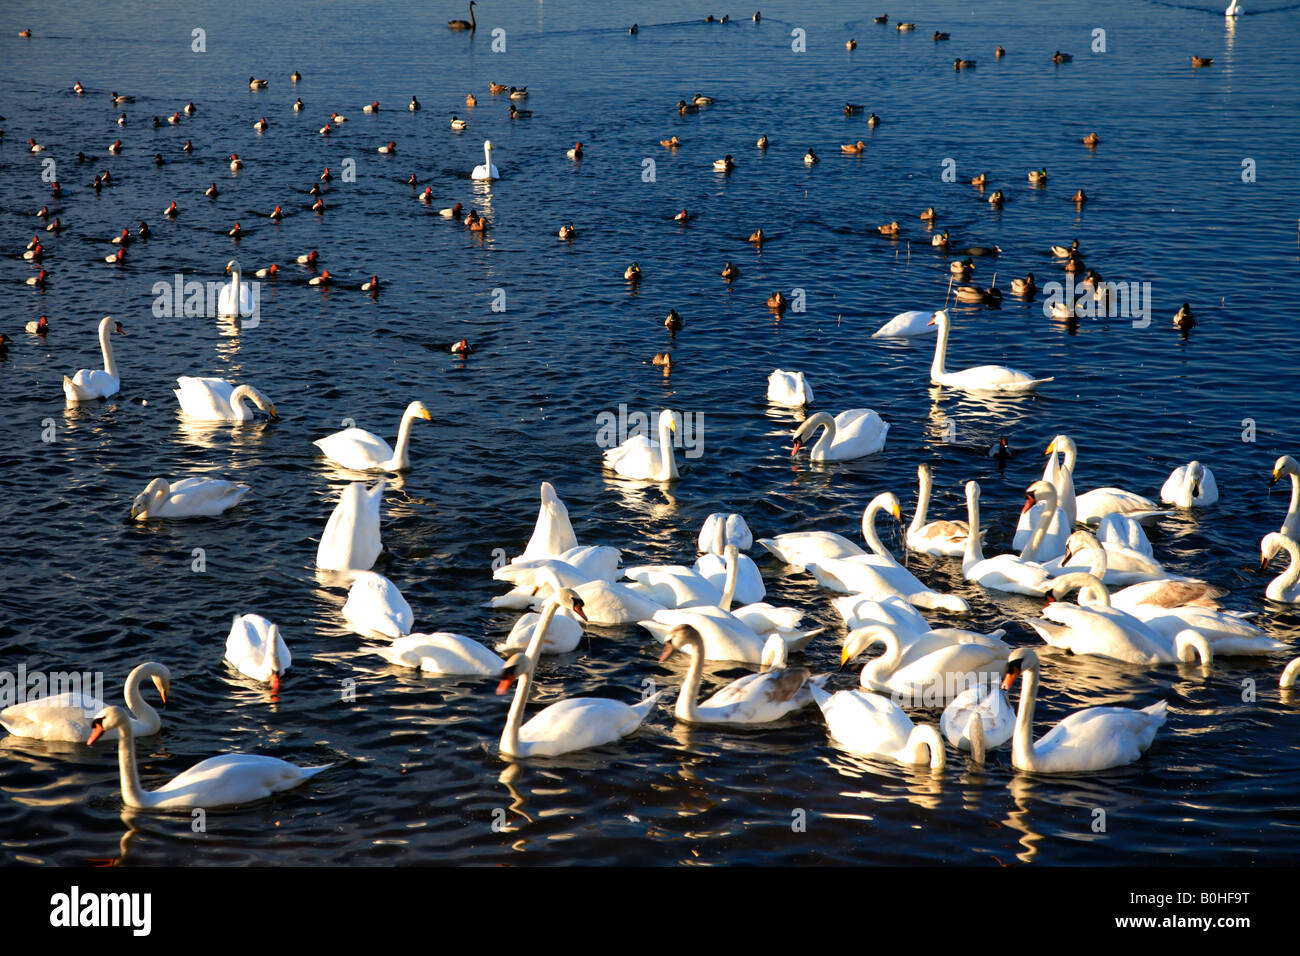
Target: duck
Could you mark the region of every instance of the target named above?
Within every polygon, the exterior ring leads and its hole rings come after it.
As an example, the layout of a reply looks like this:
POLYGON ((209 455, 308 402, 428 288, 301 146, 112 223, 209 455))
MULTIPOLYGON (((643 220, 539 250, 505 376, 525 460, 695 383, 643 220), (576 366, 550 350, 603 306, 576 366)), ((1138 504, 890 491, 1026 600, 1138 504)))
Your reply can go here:
POLYGON ((37 153, 45 151, 46 147, 37 143, 33 138, 29 138, 28 143, 30 152, 37 153))
POLYGON ((134 97, 119 94, 115 91, 110 93, 111 101, 115 104, 122 104, 134 102, 134 97))
POLYGON ((866 145, 864 141, 860 140, 852 144, 843 144, 840 148, 843 153, 859 155, 864 153, 866 145))
POLYGON ((192 116, 197 113, 197 109, 194 103, 190 100, 182 110, 187 116, 192 116))
MULTIPOLYGON (((45 227, 45 231, 57 234, 63 229, 60 218, 56 217, 53 221, 49 222, 45 227)), ((141 238, 148 238, 142 235, 141 238)))
POLYGON ((73 90, 76 95, 81 95, 85 93, 84 88, 80 82, 76 81, 74 84, 73 90))
POLYGON ((725 280, 730 281, 734 279, 740 275, 740 271, 731 261, 727 261, 722 269, 720 274, 725 280))
POLYGON ((317 198, 310 208, 313 212, 321 213, 326 209, 325 205, 322 198, 317 198))
POLYGON ((375 293, 379 290, 380 284, 377 276, 372 275, 368 280, 362 283, 361 287, 361 291, 375 293))
POLYGON ((477 211, 472 210, 465 220, 465 224, 468 230, 472 232, 485 232, 488 226, 488 222, 486 218, 478 215, 477 211))
POLYGON ((977 65, 977 61, 971 60, 964 60, 956 57, 953 62, 954 69, 958 71, 965 69, 975 68, 977 65))
POLYGON ((855 104, 846 102, 843 111, 845 115, 852 115, 859 114, 865 111, 865 105, 861 104, 855 104))
POLYGON ((259 278, 275 279, 278 278, 279 266, 273 263, 268 267, 256 270, 255 276, 259 278))
POLYGON ((254 90, 266 88, 268 85, 268 81, 264 79, 257 79, 253 77, 250 77, 248 83, 248 87, 254 90))
POLYGON ((1072 61, 1073 57, 1071 54, 1063 53, 1058 50, 1053 53, 1052 60, 1055 63, 1063 63, 1072 61))
POLYGON ((533 111, 520 109, 518 108, 512 103, 509 110, 509 116, 511 120, 529 118, 533 116, 533 111))
POLYGON ((258 121, 253 124, 254 129, 259 132, 264 132, 269 126, 269 125, 265 117, 261 117, 258 121))
POLYGON ((1054 244, 1049 247, 1051 253, 1058 258, 1068 258, 1072 255, 1078 255, 1079 253, 1077 237, 1069 246, 1054 244))
POLYGON ((1181 331, 1186 332, 1196 325, 1196 321, 1190 308, 1190 304, 1185 301, 1173 318, 1173 325, 1181 331))
POLYGON ((321 275, 312 277, 308 281, 310 285, 324 287, 330 285, 333 278, 331 274, 328 270, 323 270, 321 275))
POLYGON ((426 204, 430 204, 433 200, 433 192, 431 187, 426 186, 425 190, 417 196, 418 200, 426 204))
POLYGON ((727 154, 724 158, 713 161, 713 170, 718 171, 729 172, 733 171, 735 167, 735 163, 731 155, 727 154))
POLYGON ((681 145, 679 138, 675 135, 668 139, 660 141, 660 145, 666 148, 675 149, 681 145))
POLYGON ((761 245, 766 240, 762 229, 760 228, 749 235, 747 241, 761 245))
POLYGON ((412 112, 420 110, 421 106, 417 98, 413 95, 408 105, 408 110, 412 112))
POLYGON ((177 111, 167 118, 167 122, 171 125, 178 125, 181 121, 181 117, 179 111, 177 111))
POLYGON ((219 192, 213 180, 205 191, 205 196, 213 199, 218 198, 219 192))
POLYGON ((391 141, 390 142, 377 148, 377 152, 381 154, 395 154, 396 150, 396 143, 391 141))
POLYGON ((363 113, 372 114, 379 112, 379 101, 374 101, 370 104, 363 106, 363 113))
POLYGON ((461 119, 454 114, 450 122, 450 128, 453 130, 462 130, 467 129, 468 124, 466 120, 461 119))
POLYGON ((1003 190, 999 189, 993 192, 987 200, 989 204, 996 207, 1000 207, 1004 202, 1003 190))
POLYGON ((30 334, 34 334, 44 336, 48 333, 49 329, 47 317, 43 315, 36 321, 28 321, 25 326, 25 331, 30 334))
POLYGON ((1071 197, 1071 201, 1077 205, 1082 205, 1087 202, 1088 198, 1085 192, 1081 188, 1071 197))
POLYGON ((907 22, 896 24, 896 29, 900 32, 908 32, 914 30, 916 25, 915 23, 907 22))
POLYGON ((1086 135, 1082 140, 1083 144, 1090 147, 1094 147, 1100 143, 1100 136, 1094 131, 1086 135))
POLYGON ((122 147, 122 141, 119 139, 108 147, 108 152, 115 154, 120 154, 122 147))
POLYGON ((851 51, 857 49, 857 42, 855 39, 851 39, 846 42, 846 48, 851 51))
POLYGON ((461 339, 455 343, 450 347, 449 352, 458 356, 464 358, 471 354, 473 350, 469 344, 467 339, 461 339))
POLYGON ((933 207, 929 207, 919 214, 919 219, 926 222, 934 222, 936 219, 936 213, 933 207))
POLYGON ((307 265, 314 269, 318 260, 318 254, 316 250, 312 250, 308 253, 299 255, 293 260, 298 264, 302 264, 307 265))
POLYGON ((44 287, 49 274, 45 269, 41 269, 37 274, 26 279, 25 284, 33 286, 44 287))
POLYGON ((1192 67, 1196 68, 1209 66, 1213 64, 1213 58, 1209 57, 1201 57, 1193 55, 1190 59, 1192 67))
POLYGON ((477 104, 477 99, 472 92, 466 94, 465 100, 466 106, 473 109, 477 104))
POLYGON ((1006 50, 1000 45, 998 45, 995 50, 995 57, 999 59, 1005 56, 1006 50))
POLYGON ((949 267, 950 274, 963 279, 969 278, 975 269, 972 258, 968 256, 961 260, 950 262, 949 267))
POLYGON ((581 142, 577 142, 574 147, 566 151, 566 157, 575 161, 583 159, 583 145, 581 142))
POLYGON ((1047 182, 1047 176, 1045 168, 1041 168, 1038 170, 1030 170, 1028 174, 1028 181, 1033 184, 1041 184, 1047 182))
POLYGON ((494 95, 508 92, 509 87, 504 84, 490 82, 489 87, 490 93, 494 95))
POLYGON ((336 112, 332 112, 330 119, 333 124, 337 126, 347 121, 347 117, 341 115, 336 112))
POLYGON ((228 236, 237 239, 241 238, 243 234, 242 228, 239 222, 236 222, 234 226, 228 231, 228 236))
POLYGON ((442 217, 447 218, 460 219, 463 214, 463 208, 461 203, 456 203, 451 207, 440 209, 438 214, 442 217))
POLYGON ((768 135, 762 134, 756 142, 756 148, 760 150, 767 150, 769 143, 768 135))
POLYGON ((251 803, 295 787, 332 766, 300 767, 277 758, 254 754, 225 754, 203 760, 154 791, 145 790, 140 782, 130 716, 121 708, 109 705, 96 715, 87 744, 92 745, 108 731, 118 730, 119 769, 123 801, 129 807, 148 810, 210 809, 251 803))
POLYGON ((878 115, 873 112, 871 112, 867 120, 867 124, 870 128, 874 128, 881 124, 882 120, 878 115))
POLYGON ((886 13, 885 15, 881 15, 873 17, 873 22, 878 24, 882 24, 887 23, 888 19, 888 15, 886 13))
POLYGON ((672 365, 671 353, 667 352, 657 353, 652 357, 651 364, 656 366, 660 366, 664 367, 664 374, 666 377, 669 373, 672 365))
POLYGON ((640 282, 642 275, 642 271, 637 262, 634 262, 626 268, 624 272, 624 276, 625 280, 635 283, 640 282))
POLYGON ((229 167, 233 172, 243 168, 244 164, 234 152, 230 156, 230 162, 229 167))
POLYGON ((1040 664, 1037 654, 1031 648, 1017 648, 1010 656, 1001 686, 1004 691, 1012 690, 1018 678, 1023 681, 1012 740, 1012 764, 1017 770, 1034 773, 1092 773, 1137 762, 1150 746, 1167 716, 1168 704, 1164 700, 1140 709, 1106 706, 1088 708, 1071 713, 1036 741, 1033 737, 1040 664))
POLYGON ((878 226, 877 231, 882 235, 893 237, 897 237, 900 232, 900 225, 896 220, 889 223, 878 226))
POLYGON ((576 238, 576 230, 571 221, 559 227, 558 239, 567 241, 576 238))
POLYGON ((299 71, 295 70, 290 77, 291 82, 296 83, 300 82, 303 77, 299 71))
POLYGON ((941 32, 936 30, 932 36, 934 42, 946 41, 950 39, 950 34, 946 32, 941 32))
POLYGON ((512 85, 509 89, 509 98, 512 100, 521 100, 526 98, 529 94, 526 87, 521 87, 517 88, 512 85))
POLYGON ((950 244, 948 231, 944 229, 943 233, 932 236, 931 241, 932 247, 946 250, 950 244))
POLYGON ((193 147, 191 141, 188 139, 182 148, 182 151, 188 154, 193 151, 193 147))
POLYGON ((785 311, 788 307, 789 303, 781 291, 778 290, 767 297, 766 304, 768 309, 781 313, 785 311))
POLYGON ((804 163, 807 165, 812 165, 818 163, 819 159, 814 151, 811 147, 804 156, 804 163))
POLYGON ((700 111, 700 106, 693 104, 689 104, 684 100, 679 100, 675 107, 679 115, 686 115, 695 114, 700 111))
POLYGON ((671 309, 664 321, 664 327, 674 334, 683 327, 683 321, 681 316, 675 309, 671 309))
POLYGON ((119 248, 116 252, 104 259, 105 264, 120 265, 124 264, 126 256, 126 250, 123 248, 119 248))

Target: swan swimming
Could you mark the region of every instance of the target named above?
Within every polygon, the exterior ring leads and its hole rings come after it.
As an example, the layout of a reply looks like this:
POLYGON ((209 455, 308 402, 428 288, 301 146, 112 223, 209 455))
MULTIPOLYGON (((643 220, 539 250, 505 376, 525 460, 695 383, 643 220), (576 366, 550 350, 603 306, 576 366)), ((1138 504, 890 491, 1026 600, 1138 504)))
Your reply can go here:
POLYGON ((382 479, 369 489, 361 482, 350 483, 343 491, 337 504, 332 512, 319 542, 316 560, 317 567, 324 570, 369 570, 374 564, 383 548, 380 531, 380 507, 386 482, 382 479))
POLYGON ((777 368, 768 377, 767 399, 769 403, 789 407, 801 407, 813 403, 813 390, 802 371, 785 371, 777 368))
POLYGON ((833 417, 828 412, 818 412, 808 417, 794 433, 791 457, 796 456, 804 445, 804 439, 823 428, 820 438, 809 448, 809 460, 814 461, 847 461, 868 456, 884 449, 890 425, 871 409, 860 408, 846 410, 833 417))
POLYGON ((104 370, 81 369, 70 378, 64 375, 63 384, 66 399, 69 404, 109 397, 117 393, 120 388, 120 379, 110 338, 110 332, 126 335, 120 322, 116 322, 108 315, 99 322, 98 333, 104 364, 104 370))
POLYGON ((160 477, 152 480, 134 500, 130 512, 130 520, 135 521, 163 518, 214 517, 237 505, 250 489, 249 485, 217 479, 199 478, 187 478, 174 482, 160 477))
POLYGON ((257 302, 251 287, 242 281, 242 272, 237 260, 232 259, 227 264, 226 271, 231 277, 231 282, 221 288, 218 297, 218 317, 226 318, 255 316, 257 309, 257 302))
POLYGON ((499 178, 498 168, 492 163, 492 145, 490 140, 484 140, 484 149, 485 163, 474 167, 471 175, 471 179, 486 181, 494 180, 499 178))
POLYGON ((945 363, 951 323, 946 310, 936 311, 930 322, 938 326, 938 335, 930 375, 931 381, 935 384, 967 391, 1023 394, 1035 390, 1039 385, 1053 381, 1054 377, 1036 378, 1022 371, 1001 366, 989 365, 971 367, 957 372, 945 371, 945 363))
POLYGON ((410 468, 409 447, 411 427, 416 419, 432 420, 432 415, 423 403, 417 400, 411 402, 404 411, 399 427, 395 448, 373 433, 353 426, 313 442, 328 459, 348 469, 359 471, 382 471, 399 472, 410 468))
POLYGON ((217 378, 182 376, 176 380, 180 387, 174 390, 183 417, 195 421, 246 423, 253 421, 255 416, 244 402, 249 401, 273 418, 278 417, 274 404, 262 392, 248 384, 234 385, 228 381, 217 378))

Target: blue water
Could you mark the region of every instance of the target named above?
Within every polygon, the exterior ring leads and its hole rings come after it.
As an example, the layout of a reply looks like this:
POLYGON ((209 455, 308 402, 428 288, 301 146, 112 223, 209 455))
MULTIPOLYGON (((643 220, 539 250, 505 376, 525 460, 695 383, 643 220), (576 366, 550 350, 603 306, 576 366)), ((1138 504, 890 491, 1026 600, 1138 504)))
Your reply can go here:
MULTIPOLYGON (((323 464, 311 443, 348 419, 391 438, 404 405, 419 397, 435 414, 414 428, 411 471, 385 494, 383 570, 412 602, 419 630, 454 630, 495 644, 514 616, 481 606, 504 588, 490 577, 494 549, 523 550, 547 479, 567 502, 580 542, 622 547, 625 563, 691 563, 699 524, 713 510, 741 510, 758 536, 816 527, 854 536, 868 498, 893 489, 910 509, 918 460, 936 465, 935 515, 957 516, 965 479, 981 481, 989 551, 1004 550, 1046 441, 1064 431, 1079 443, 1078 489, 1118 484, 1153 496, 1172 468, 1196 457, 1214 468, 1223 499, 1212 511, 1162 520, 1151 536, 1167 567, 1221 584, 1279 640, 1298 642, 1300 614, 1264 600, 1257 541, 1280 524, 1286 494, 1266 487, 1273 460, 1300 447, 1291 278, 1297 267, 1300 6, 1255 9, 1229 25, 1214 4, 939 2, 903 12, 820 2, 729 11, 737 22, 707 25, 693 4, 481 3, 474 36, 447 31, 457 4, 234 3, 179 10, 77 1, 50 20, 44 4, 10 3, 0 41, 0 221, 9 251, 0 270, 0 316, 13 342, 1 366, 2 666, 104 671, 110 698, 135 663, 159 658, 176 676, 162 734, 138 745, 147 787, 214 753, 237 749, 341 767, 270 803, 211 816, 203 834, 186 818, 123 812, 113 749, 0 742, 0 825, 6 862, 69 864, 114 857, 130 863, 642 862, 1279 863, 1295 855, 1298 708, 1275 689, 1286 656, 1218 661, 1211 674, 1046 655, 1039 728, 1084 705, 1170 703, 1170 719, 1141 763, 1089 777, 1037 778, 1012 771, 1005 750, 979 771, 954 753, 941 776, 836 751, 814 709, 758 733, 682 729, 664 706, 632 740, 507 771, 495 748, 508 703, 485 681, 431 679, 390 667, 341 623, 345 591, 314 571, 315 544, 347 475, 323 464), (1074 238, 1106 280, 1151 283, 1152 323, 1082 320, 1073 331, 1008 294, 1000 311, 956 305, 950 368, 995 361, 1056 378, 1031 399, 982 401, 929 387, 930 340, 884 343, 869 334, 897 311, 941 307, 949 276, 917 214, 932 204, 957 247, 999 245, 1001 257, 978 259, 978 282, 1063 278, 1046 246, 1074 238), (652 414, 665 405, 703 417, 704 447, 671 488, 633 486, 602 474, 596 416, 621 404, 652 414), (766 406, 765 378, 774 366, 807 372, 822 410, 871 406, 892 424, 885 454, 825 468, 788 457, 795 416, 766 406), (261 325, 239 332, 211 318, 154 318, 154 283, 217 279, 232 256, 248 271, 278 262, 284 277, 263 287, 261 325), (254 492, 223 519, 128 525, 129 501, 151 478, 204 474, 249 482, 254 492), (277 403, 279 422, 235 430, 182 428, 169 390, 183 373, 254 382, 277 403), (295 656, 278 703, 221 661, 232 613, 277 620, 295 656), (120 319, 121 393, 110 401, 65 410, 60 377, 100 362, 94 327, 104 314, 120 319), (20 253, 47 201, 68 228, 47 242, 48 287, 34 291, 20 253), (413 198, 428 183, 439 207, 462 201, 492 222, 481 240, 413 198), (144 218, 155 232, 120 268, 103 264, 112 235, 144 218), (963 448, 1003 435, 1027 450, 1005 470, 963 448), (529 86, 531 119, 511 121, 487 82, 529 86), (340 284, 321 292, 290 259, 314 248, 340 284), (808 309, 776 320, 763 306, 769 292, 803 288, 808 309), (503 178, 489 190, 468 180, 487 137, 503 178), (333 180, 317 217, 306 189, 352 159, 357 181, 333 180), (1000 213, 963 181, 983 170, 1008 198, 1000 213), (678 116, 672 104, 700 90, 717 99, 698 115, 678 116), (1169 320, 1187 300, 1200 323, 1184 341, 1169 320), (66 194, 56 209, 40 173, 51 156, 66 194), (177 126, 149 127, 192 99, 200 112, 177 126), (841 112, 849 100, 881 115, 879 128, 841 112), (42 313, 54 329, 44 343, 21 328, 42 313), (315 132, 333 110, 349 118, 328 140, 315 132), (686 322, 674 340, 661 325, 670 307, 686 322), (105 168, 118 182, 97 195, 86 187, 105 168), (645 271, 639 290, 620 278, 632 259, 645 271), (874 228, 896 218, 904 237, 887 241, 874 228), (476 350, 465 362, 447 352, 463 336, 476 350), (1047 167, 1047 188, 1030 188, 1026 170, 1047 167), (385 283, 376 299, 357 289, 373 273, 385 283), (730 177, 710 171, 726 152, 738 162, 730 177), (729 286, 717 274, 727 259, 743 271, 729 286), (572 219, 579 238, 559 243, 555 230, 572 219), (842 156, 837 146, 860 139, 866 155, 842 156), (649 358, 673 351, 669 378, 649 358)), ((535 706, 582 693, 636 700, 645 679, 674 686, 683 674, 638 627, 594 628, 591 647, 541 663, 535 706)), ((986 594, 962 582, 955 562, 911 559, 921 576, 972 601, 974 625, 1034 646, 1035 601, 986 594)), ((842 625, 814 580, 757 555, 773 603, 798 605, 832 630, 803 656, 813 671, 835 669, 842 625)))

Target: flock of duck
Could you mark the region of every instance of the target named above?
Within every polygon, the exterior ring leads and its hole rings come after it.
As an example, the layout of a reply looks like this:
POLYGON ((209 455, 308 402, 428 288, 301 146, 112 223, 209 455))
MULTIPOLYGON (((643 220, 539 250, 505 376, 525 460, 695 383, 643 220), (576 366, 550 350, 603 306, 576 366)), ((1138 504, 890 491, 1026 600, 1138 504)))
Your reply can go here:
MULTIPOLYGON (((892 491, 875 495, 862 514, 862 545, 835 531, 802 528, 755 539, 741 514, 717 512, 701 528, 694 565, 623 565, 619 547, 578 543, 564 503, 549 482, 541 484, 539 513, 525 549, 492 575, 511 587, 490 606, 523 611, 506 639, 494 648, 454 631, 416 631, 414 611, 393 582, 373 569, 382 551, 381 508, 386 481, 353 480, 344 488, 321 533, 315 564, 349 587, 341 617, 351 631, 383 643, 375 652, 393 664, 430 674, 494 679, 499 695, 516 688, 498 746, 503 758, 556 755, 615 742, 635 732, 658 705, 663 689, 631 705, 601 696, 564 699, 525 718, 539 659, 576 650, 585 626, 640 625, 661 647, 661 663, 681 654, 688 662, 674 707, 677 720, 697 725, 764 725, 813 704, 822 711, 832 742, 847 751, 942 769, 950 746, 981 764, 990 750, 1010 744, 1013 767, 1036 773, 1094 772, 1134 762, 1150 746, 1166 717, 1167 705, 1086 707, 1035 737, 1035 706, 1044 660, 1032 647, 1009 645, 1004 629, 988 633, 934 623, 925 614, 966 615, 970 603, 922 581, 883 544, 877 526, 881 517, 902 523, 902 504, 892 491), (806 609, 770 605, 762 572, 748 553, 755 545, 796 573, 808 573, 827 592, 847 631, 839 655, 843 667, 880 645, 885 651, 862 666, 857 689, 827 690, 828 677, 789 663, 825 630, 800 628, 806 609), (757 670, 699 700, 709 662, 741 662, 757 670), (939 711, 938 725, 914 721, 908 710, 939 711), (1022 684, 1016 709, 1005 694, 1022 684)), ((1025 621, 1051 649, 1100 656, 1138 668, 1245 655, 1276 655, 1290 649, 1250 621, 1256 614, 1223 608, 1224 589, 1165 570, 1143 527, 1177 509, 1209 510, 1219 499, 1213 472, 1198 460, 1175 467, 1155 498, 1113 486, 1075 494, 1076 443, 1062 433, 1047 446, 1044 476, 1027 487, 1012 552, 985 557, 978 482, 965 482, 966 519, 928 520, 935 474, 927 463, 919 464, 917 508, 904 533, 905 550, 960 562, 962 578, 987 592, 1044 599, 1040 616, 1025 621)), ((166 702, 172 675, 153 660, 136 667, 125 682, 125 709, 82 694, 21 703, 0 712, 0 725, 19 737, 75 741, 117 739, 123 800, 134 808, 173 809, 243 804, 298 785, 329 767, 304 767, 256 754, 225 754, 203 761, 154 791, 143 789, 136 760, 134 738, 158 733, 162 719, 141 693, 148 680, 166 702)), ((900 313, 875 334, 884 337, 937 334, 929 380, 940 387, 980 394, 1025 395, 1055 379, 993 364, 949 371, 950 317, 940 310, 900 313)), ((849 461, 885 452, 890 425, 869 408, 807 414, 792 435, 792 453, 819 462, 849 461)), ((395 444, 356 425, 314 441, 325 461, 359 474, 398 474, 410 468, 412 427, 433 416, 420 401, 411 401, 398 424, 395 444)), ((204 477, 158 478, 136 496, 129 512, 135 522, 219 516, 243 500, 249 485, 204 477)), ((253 384, 181 375, 174 393, 183 419, 238 426, 277 416, 275 404, 253 384)), ((293 657, 276 624, 254 613, 233 620, 223 659, 239 673, 278 694, 293 657)), ((655 437, 636 435, 602 454, 605 471, 631 481, 661 483, 680 480, 673 435, 684 427, 680 412, 663 409, 655 437)), ((1290 478, 1292 496, 1282 525, 1261 538, 1261 569, 1285 551, 1289 565, 1264 591, 1271 601, 1300 604, 1300 465, 1289 455, 1275 462, 1269 485, 1290 478)), ((123 325, 107 316, 97 326, 104 366, 63 377, 64 400, 76 404, 112 397, 122 386, 112 340, 123 325)), ((783 408, 807 409, 814 404, 812 383, 802 371, 775 369, 768 380, 767 401, 783 408)), ((230 261, 218 315, 239 319, 254 308, 237 262, 230 261)), ((500 175, 488 140, 472 179, 495 180, 500 175)), ((1083 270, 1076 243, 1052 248, 1071 272, 1083 270)), ((492 83, 491 93, 510 93, 513 111, 528 90, 492 83)), ((1281 687, 1291 687, 1300 676, 1300 657, 1282 672, 1281 687)), ((952 262, 951 274, 966 279, 974 268, 970 257, 952 262)), ((450 30, 476 30, 472 2, 469 21, 450 21, 450 30)), ((699 93, 678 112, 705 107, 713 100, 699 93)), ((27 330, 43 337, 50 330, 44 316, 27 330)), ((39 264, 44 250, 35 239, 26 258, 39 264)), ((713 165, 724 173, 736 167, 730 154, 713 165)), ((1032 296, 1032 274, 1014 291, 1032 296)), ((640 266, 633 262, 624 278, 640 281, 640 266)), ((321 134, 346 121, 335 112, 321 134)), ((1047 171, 1037 169, 1028 180, 1041 186, 1047 171)), ((787 303, 778 293, 768 306, 783 311, 787 303)), ((96 177, 97 189, 112 183, 108 171, 96 177)), ((314 250, 298 262, 315 270, 314 250)), ((442 213, 460 219, 460 204, 442 213)), ((947 232, 932 241, 947 250, 947 232)), ((989 302, 996 285, 977 294, 989 302)), ((568 222, 559 238, 576 235, 568 222)), ((267 84, 250 76, 250 90, 267 84)), ((581 142, 567 156, 581 159, 581 142)), ((128 228, 114 242, 132 241, 128 228)))

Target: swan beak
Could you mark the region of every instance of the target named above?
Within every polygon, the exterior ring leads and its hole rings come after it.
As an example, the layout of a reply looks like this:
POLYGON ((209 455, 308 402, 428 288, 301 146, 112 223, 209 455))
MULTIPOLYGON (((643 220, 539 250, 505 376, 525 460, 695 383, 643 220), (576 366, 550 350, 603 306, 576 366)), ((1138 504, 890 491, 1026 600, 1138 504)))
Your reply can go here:
POLYGON ((420 417, 425 420, 432 420, 432 416, 430 412, 426 409, 422 409, 420 413, 420 417))
POLYGON ((676 649, 671 642, 668 642, 658 659, 660 663, 667 661, 672 655, 676 649))
POLYGON ((280 692, 281 683, 279 674, 277 672, 273 672, 270 678, 270 686, 271 692, 274 696, 280 692))
POLYGON ((1269 563, 1269 559, 1265 557, 1261 559, 1260 565, 1258 571, 1263 572, 1267 570, 1269 563))
POLYGON ((514 679, 514 675, 510 675, 502 679, 497 685, 496 694, 501 695, 507 693, 514 679))
POLYGON ((96 719, 93 724, 93 729, 87 741, 87 746, 94 745, 103 733, 105 729, 101 719, 96 719))
POLYGON ((801 446, 801 442, 796 439, 793 444, 792 452, 791 453, 791 457, 797 456, 800 450, 801 446))
POLYGON ((902 522, 902 515, 900 506, 896 504, 892 507, 891 512, 892 516, 898 521, 902 522))
POLYGON ((927 324, 927 326, 934 325, 936 324, 937 320, 937 318, 932 318, 927 324))
POLYGON ((589 620, 585 612, 581 606, 575 606, 571 609, 585 622, 588 622, 589 620))
POLYGON ((1013 687, 1016 676, 1018 676, 1017 672, 1012 671, 1008 671, 1003 678, 1001 685, 1001 689, 1004 691, 1008 691, 1013 687))
POLYGON ((1075 552, 1071 550, 1067 549, 1064 554, 1062 561, 1062 565, 1068 565, 1069 561, 1073 558, 1075 552))
POLYGON ((843 669, 849 662, 851 658, 849 654, 849 649, 847 643, 841 650, 841 654, 840 669, 843 669))
POLYGON ((273 404, 269 407, 268 413, 271 418, 278 418, 278 414, 276 409, 273 404))
POLYGON ((1274 472, 1269 483, 1269 487, 1272 487, 1278 483, 1280 476, 1277 472, 1274 472))
POLYGON ((1026 497, 1026 501, 1022 508, 1021 514, 1025 513, 1031 509, 1035 503, 1035 501, 1032 495, 1026 497))
POLYGON ((1048 445, 1043 455, 1052 455, 1055 451, 1055 443, 1054 441, 1048 445))

